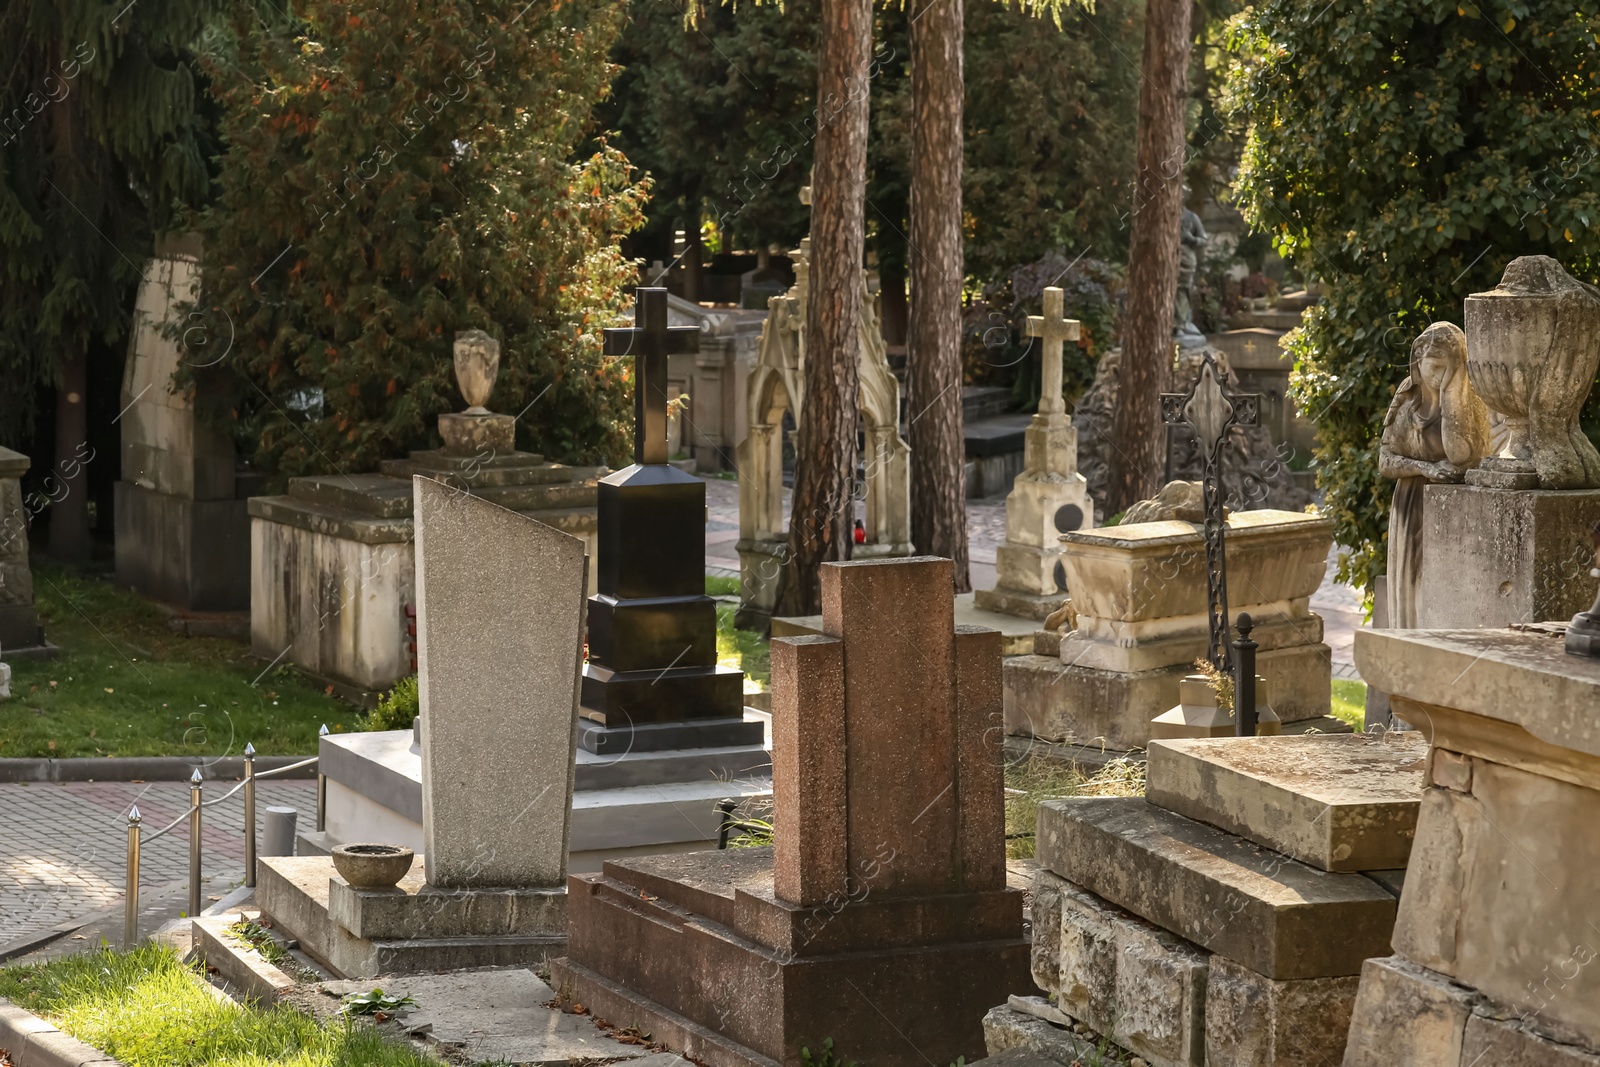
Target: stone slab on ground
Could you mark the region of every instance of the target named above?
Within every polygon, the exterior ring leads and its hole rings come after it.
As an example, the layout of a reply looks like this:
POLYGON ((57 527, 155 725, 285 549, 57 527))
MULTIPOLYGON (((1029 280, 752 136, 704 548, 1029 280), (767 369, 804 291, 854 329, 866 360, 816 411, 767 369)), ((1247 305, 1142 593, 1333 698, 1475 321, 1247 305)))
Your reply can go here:
POLYGON ((1148 748, 1147 797, 1151 803, 1197 821, 1207 823, 1326 871, 1350 872, 1404 867, 1411 851, 1429 747, 1422 734, 1392 732, 1379 735, 1329 735, 1156 740, 1148 748))
POLYGON ((1277 982, 1219 955, 1212 956, 1205 996, 1205 1063, 1220 1067, 1318 1067, 1337 1062, 1343 1055, 1359 981, 1357 976, 1329 977, 1277 982))
POLYGON ((339 981, 323 983, 318 987, 336 996, 367 992, 379 986, 389 993, 410 996, 416 1003, 415 1009, 403 1017, 404 1028, 475 1063, 541 1064, 549 1067, 594 1060, 627 1060, 640 1065, 650 1056, 648 1048, 616 1041, 595 1025, 593 1017, 566 1013, 552 1006, 556 993, 529 969, 455 971, 451 973, 386 977, 379 981, 339 981))
POLYGON ((1364 959, 1388 953, 1396 912, 1396 900, 1375 883, 1358 875, 1322 872, 1220 830, 1176 815, 1138 798, 1071 798, 1043 801, 1038 808, 1037 854, 1042 866, 1054 872, 1068 872, 1081 887, 1211 951, 1225 955, 1265 975, 1282 980, 1359 974, 1364 959))
POLYGON ((1020 1050, 1059 1064, 1092 1063, 1119 1064, 1125 1062, 1116 1056, 1118 1050, 1110 1049, 1106 1058, 1100 1060, 1099 1046, 1095 1040, 1033 1014, 1016 1009, 1008 1003, 991 1009, 983 1018, 983 1027, 989 1059, 983 1062, 996 1063, 999 1055, 1020 1050))

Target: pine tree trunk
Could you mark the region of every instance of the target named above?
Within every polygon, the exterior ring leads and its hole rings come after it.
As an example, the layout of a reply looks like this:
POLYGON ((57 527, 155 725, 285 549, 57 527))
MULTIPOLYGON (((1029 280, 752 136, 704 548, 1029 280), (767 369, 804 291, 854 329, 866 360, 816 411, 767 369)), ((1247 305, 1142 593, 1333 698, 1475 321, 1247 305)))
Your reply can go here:
POLYGON ((50 508, 49 531, 49 554, 58 562, 82 563, 89 561, 91 550, 88 516, 87 476, 81 458, 86 455, 87 421, 86 417, 87 361, 82 345, 64 354, 62 360, 62 383, 57 393, 55 433, 55 469, 49 473, 54 480, 47 489, 55 501, 50 508))
POLYGON ((803 615, 820 613, 819 565, 849 558, 854 512, 853 487, 857 454, 859 332, 862 290, 865 167, 868 126, 868 66, 871 55, 871 0, 822 0, 818 66, 817 123, 812 180, 812 225, 803 403, 796 441, 795 483, 780 614, 803 615))
POLYGON ((1126 303, 1107 489, 1107 512, 1114 515, 1159 490, 1165 435, 1158 401, 1171 358, 1181 212, 1190 31, 1191 0, 1147 0, 1136 148, 1137 162, 1126 303))
POLYGON ((961 193, 963 132, 963 0, 913 0, 911 22, 912 160, 910 219, 910 306, 907 353, 912 539, 920 552, 953 559, 956 592, 970 591, 966 527, 962 396, 961 323, 963 270, 961 193))

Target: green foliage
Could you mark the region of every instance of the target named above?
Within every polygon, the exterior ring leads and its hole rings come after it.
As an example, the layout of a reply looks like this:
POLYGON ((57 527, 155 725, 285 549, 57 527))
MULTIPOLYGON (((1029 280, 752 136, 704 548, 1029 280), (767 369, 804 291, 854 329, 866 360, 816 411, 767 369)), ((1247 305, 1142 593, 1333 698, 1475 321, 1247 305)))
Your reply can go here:
POLYGON ((770 688, 771 673, 769 640, 761 634, 754 631, 739 629, 734 625, 738 606, 729 602, 716 605, 718 665, 742 670, 746 676, 746 689, 764 690, 770 688))
POLYGON ((774 844, 774 826, 769 820, 747 818, 731 823, 732 828, 738 832, 728 838, 727 848, 769 847, 774 844))
MULTIPOLYGON (((1493 287, 1511 258, 1529 254, 1551 255, 1583 281, 1600 281, 1600 184, 1600 129, 1594 122, 1600 4, 1552 0, 1476 5, 1430 0, 1309 5, 1293 0, 1264 0, 1235 20, 1231 42, 1239 63, 1229 82, 1228 107, 1249 129, 1237 190, 1242 209, 1255 229, 1272 233, 1281 252, 1323 283, 1324 300, 1287 342, 1296 367, 1292 385, 1295 401, 1318 424, 1320 479, 1339 542, 1354 550, 1341 561, 1340 578, 1365 587, 1384 570, 1390 485, 1377 471, 1378 437, 1392 392, 1407 372, 1410 343, 1434 320, 1461 321, 1464 296, 1493 287)), ((1599 390, 1586 413, 1592 434, 1600 413, 1599 390)))
POLYGON ((832 1038, 827 1038, 822 1043, 817 1053, 813 1054, 810 1048, 802 1045, 801 1052, 801 1059, 802 1067, 859 1067, 858 1061, 842 1059, 834 1051, 832 1038))
POLYGON ((206 242, 201 301, 211 352, 231 338, 226 367, 236 389, 227 416, 262 467, 282 474, 375 468, 379 460, 431 442, 435 415, 462 407, 451 368, 452 340, 458 330, 483 327, 503 342, 494 409, 519 414, 518 446, 568 460, 618 462, 625 453, 630 361, 601 358, 598 328, 614 323, 633 273, 617 247, 620 236, 638 224, 645 191, 622 154, 600 141, 585 159, 572 158, 591 130, 591 107, 607 90, 613 70, 604 57, 621 29, 622 10, 614 0, 573 0, 529 5, 520 0, 402 0, 366 6, 303 0, 291 25, 238 5, 231 28, 205 56, 226 114, 218 202, 196 220, 206 242))
POLYGON ((381 731, 408 730, 412 728, 414 719, 420 714, 420 701, 417 675, 411 675, 398 681, 391 691, 381 696, 377 705, 363 719, 359 728, 365 731, 381 731))
POLYGON ((18 445, 33 432, 39 388, 59 384, 62 358, 71 350, 119 360, 134 287, 152 244, 152 230, 165 225, 179 204, 199 202, 207 187, 205 122, 201 113, 202 89, 188 48, 223 5, 217 0, 184 0, 127 7, 83 0, 9 0, 0 11, 0 145, 0 382, 0 444, 18 445))
POLYGON ((705 577, 705 593, 709 596, 721 596, 738 595, 740 588, 739 578, 734 577, 711 576, 705 577))
POLYGON ((1365 729, 1365 708, 1367 687, 1363 682, 1345 679, 1336 679, 1331 682, 1331 709, 1330 714, 1349 725, 1358 733, 1365 729))
POLYGON ((389 993, 376 987, 364 993, 353 993, 345 995, 342 999, 338 1014, 345 1015, 367 1015, 384 1016, 402 1013, 415 1006, 415 1001, 409 995, 389 993))
POLYGON ((91 1045, 129 1067, 256 1067, 269 1063, 279 1067, 331 1067, 360 1064, 364 1067, 429 1067, 438 1061, 383 1035, 368 1025, 341 1021, 326 1024, 284 1003, 264 1010, 217 1000, 204 986, 202 977, 182 963, 169 947, 147 944, 128 952, 94 951, 41 964, 0 969, 0 995, 50 1020, 67 1034, 91 1045))
POLYGON ((213 757, 238 754, 248 741, 263 755, 303 755, 316 753, 318 727, 325 722, 337 733, 359 714, 289 668, 263 674, 264 665, 240 642, 212 637, 187 637, 171 631, 165 615, 147 600, 110 582, 56 567, 36 566, 33 573, 36 602, 49 639, 64 650, 56 660, 13 660, 12 700, 0 706, 0 757, 184 756, 213 757))

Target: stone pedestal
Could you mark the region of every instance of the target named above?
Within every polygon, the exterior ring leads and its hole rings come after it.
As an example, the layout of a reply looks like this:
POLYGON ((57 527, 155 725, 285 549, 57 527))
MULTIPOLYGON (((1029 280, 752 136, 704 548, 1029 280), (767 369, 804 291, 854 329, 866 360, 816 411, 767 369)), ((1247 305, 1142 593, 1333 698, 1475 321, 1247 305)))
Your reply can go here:
POLYGON ((1589 531, 1600 516, 1600 489, 1560 491, 1495 489, 1469 485, 1435 484, 1424 488, 1422 567, 1416 597, 1419 625, 1424 628, 1498 627, 1567 619, 1592 605, 1594 586, 1588 575, 1594 556, 1589 531))
MULTIPOLYGON (((1061 560, 1077 615, 1077 628, 1061 637, 1058 659, 1022 655, 1005 663, 1007 732, 1053 740, 1100 744, 1119 749, 1142 748, 1151 736, 1150 720, 1180 703, 1179 682, 1206 653, 1208 637, 1204 541, 1198 525, 1174 520, 1075 532, 1063 536, 1061 560)), ((1264 510, 1234 513, 1228 517, 1227 564, 1229 613, 1249 612, 1256 624, 1252 637, 1258 642, 1257 672, 1268 682, 1272 707, 1285 725, 1313 720, 1324 732, 1349 729, 1330 716, 1331 653, 1323 640, 1322 619, 1309 609, 1309 598, 1321 584, 1332 537, 1332 521, 1314 515, 1264 510)))
POLYGON ((569 957, 552 963, 552 986, 607 1019, 627 1019, 674 1050, 714 1067, 799 1067, 802 1049, 830 1036, 839 1057, 886 1065, 943 1063, 981 1053, 983 1011, 996 995, 1028 990, 1028 944, 1021 938, 1021 894, 1005 885, 1002 781, 998 745, 988 726, 999 702, 997 634, 953 626, 948 560, 919 559, 825 565, 822 572, 825 635, 774 641, 774 847, 610 862, 599 876, 574 876, 570 884, 569 957))
POLYGON ((985 1019, 990 1051, 1030 1046, 1066 1065, 1081 1054, 1075 1022, 1142 1058, 1155 1067, 1314 1067, 1337 1061, 1344 1045, 1364 959, 1388 951, 1397 905, 1396 870, 1355 873, 1360 863, 1406 866, 1421 789, 1425 744, 1419 734, 1393 734, 1378 739, 1318 736, 1159 741, 1151 743, 1148 798, 1078 798, 1047 801, 1040 805, 1033 905, 1032 976, 1050 1000, 1014 998, 985 1019))
POLYGON ((29 562, 29 514, 23 504, 20 481, 31 465, 30 457, 0 446, 0 658, 9 658, 14 652, 44 647, 34 602, 32 577, 29 562))
POLYGON ((146 268, 137 294, 121 396, 121 478, 115 485, 114 506, 117 580, 159 600, 187 609, 214 611, 247 609, 250 603, 251 566, 246 497, 259 490, 261 478, 239 469, 230 436, 206 424, 195 414, 194 393, 212 385, 210 361, 222 355, 186 347, 165 335, 183 301, 194 299, 199 273, 199 242, 196 238, 163 239, 146 268), (196 379, 191 388, 174 392, 173 376, 186 363, 196 379))
POLYGON ((1364 676, 1390 693, 1396 716, 1417 724, 1433 745, 1407 885, 1393 939, 1394 957, 1367 961, 1344 1065, 1351 1067, 1407 1062, 1429 1067, 1468 1067, 1473 1063, 1584 1064, 1600 1063, 1600 971, 1591 965, 1596 956, 1593 917, 1600 908, 1600 846, 1591 829, 1600 815, 1600 741, 1594 712, 1600 707, 1600 661, 1566 654, 1557 636, 1509 630, 1359 631, 1355 659, 1364 676))

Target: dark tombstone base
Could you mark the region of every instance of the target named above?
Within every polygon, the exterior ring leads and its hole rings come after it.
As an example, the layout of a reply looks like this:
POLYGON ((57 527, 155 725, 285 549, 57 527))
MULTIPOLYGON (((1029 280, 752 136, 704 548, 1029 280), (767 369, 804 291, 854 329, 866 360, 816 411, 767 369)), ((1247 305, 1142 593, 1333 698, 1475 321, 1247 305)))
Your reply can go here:
POLYGON ((609 727, 580 718, 578 742, 581 749, 597 755, 621 755, 631 752, 661 752, 677 750, 762 745, 766 726, 759 719, 719 718, 694 721, 609 727))
POLYGON ((984 1056, 983 1014, 996 1002, 1033 991, 1028 941, 1021 936, 1022 894, 1012 889, 891 898, 873 894, 871 880, 836 906, 801 907, 775 898, 771 849, 740 849, 609 861, 601 873, 569 878, 569 955, 551 963, 552 984, 564 999, 583 1003, 595 1016, 626 1021, 708 1067, 799 1067, 803 1045, 815 1051, 830 1037, 835 1055, 879 1067, 922 1067, 984 1056))
POLYGON ((584 667, 580 697, 582 718, 613 728, 698 720, 735 718, 742 712, 744 674, 737 669, 713 666, 658 668, 620 672, 590 663, 584 667))

